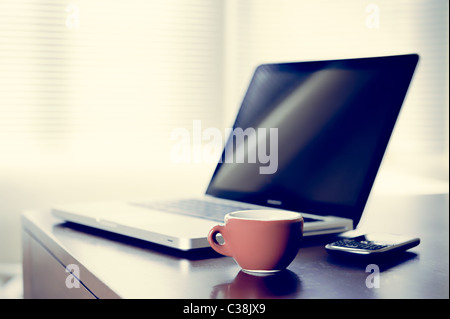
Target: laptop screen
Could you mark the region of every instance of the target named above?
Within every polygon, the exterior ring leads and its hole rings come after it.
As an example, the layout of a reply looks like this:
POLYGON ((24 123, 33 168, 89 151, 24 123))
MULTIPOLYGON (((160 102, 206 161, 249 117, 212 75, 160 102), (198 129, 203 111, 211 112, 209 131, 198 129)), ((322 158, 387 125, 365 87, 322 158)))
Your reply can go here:
POLYGON ((313 214, 338 216, 353 219, 356 226, 361 216, 417 63, 419 56, 412 54, 398 56, 261 65, 256 69, 239 111, 220 160, 216 168, 206 193, 217 197, 313 214))

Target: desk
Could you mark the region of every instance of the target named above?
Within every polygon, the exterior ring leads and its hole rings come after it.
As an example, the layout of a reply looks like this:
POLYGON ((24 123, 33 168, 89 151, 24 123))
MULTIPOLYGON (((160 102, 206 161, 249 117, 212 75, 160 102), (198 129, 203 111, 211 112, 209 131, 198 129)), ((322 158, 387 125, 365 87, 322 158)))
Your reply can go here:
POLYGON ((356 263, 334 259, 327 254, 323 245, 334 238, 305 239, 296 258, 287 270, 271 277, 255 277, 242 272, 230 257, 222 257, 207 249, 191 253, 182 253, 150 243, 77 225, 64 223, 52 217, 49 211, 27 211, 22 216, 23 236, 24 298, 165 298, 195 299, 212 298, 449 298, 449 217, 448 194, 400 196, 375 196, 369 200, 360 227, 367 231, 381 231, 421 237, 421 244, 395 260, 379 264, 379 287, 367 288, 366 281, 371 273, 366 271, 366 264, 356 263), (72 274, 66 271, 67 265, 71 265, 72 274))

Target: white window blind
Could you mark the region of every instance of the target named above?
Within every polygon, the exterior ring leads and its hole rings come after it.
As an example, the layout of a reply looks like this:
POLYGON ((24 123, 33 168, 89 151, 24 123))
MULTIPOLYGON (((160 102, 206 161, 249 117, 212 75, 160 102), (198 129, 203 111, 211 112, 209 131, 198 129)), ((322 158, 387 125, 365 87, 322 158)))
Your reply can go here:
POLYGON ((401 153, 448 153, 448 0, 377 0, 313 1, 291 0, 74 0, 0 0, 0 162, 73 161, 106 163, 110 161, 168 161, 170 157, 170 132, 177 127, 191 128, 194 120, 202 120, 202 127, 223 127, 231 124, 255 66, 261 63, 412 53, 419 53, 421 59, 397 125, 390 149, 401 153))
POLYGON ((448 0, 395 0, 300 1, 296 0, 231 0, 226 2, 227 8, 226 63, 226 101, 227 109, 232 110, 227 115, 228 122, 232 119, 239 101, 244 93, 253 69, 260 63, 273 62, 294 61, 418 53, 421 59, 401 113, 390 147, 390 152, 406 154, 416 153, 425 154, 444 154, 448 149, 448 0))
POLYGON ((107 163, 111 161, 159 160, 169 161, 170 131, 178 127, 191 128, 193 119, 201 119, 205 126, 220 126, 222 107, 222 63, 223 5, 221 1, 199 0, 67 0, 0 0, 0 162, 41 161, 71 161, 107 163))

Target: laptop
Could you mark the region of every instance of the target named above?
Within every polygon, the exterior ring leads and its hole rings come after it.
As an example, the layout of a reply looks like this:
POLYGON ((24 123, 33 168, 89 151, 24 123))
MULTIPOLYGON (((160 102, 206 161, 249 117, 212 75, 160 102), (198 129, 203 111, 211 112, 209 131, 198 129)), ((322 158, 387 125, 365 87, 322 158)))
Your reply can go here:
POLYGON ((304 236, 311 236, 344 232, 355 228, 361 217, 419 58, 416 54, 364 58, 267 64, 258 66, 254 73, 204 196, 193 198, 137 202, 80 203, 61 205, 52 208, 53 214, 61 219, 183 250, 208 247, 207 234, 213 226, 224 221, 224 215, 232 211, 252 209, 275 209, 299 212, 305 217, 304 236))

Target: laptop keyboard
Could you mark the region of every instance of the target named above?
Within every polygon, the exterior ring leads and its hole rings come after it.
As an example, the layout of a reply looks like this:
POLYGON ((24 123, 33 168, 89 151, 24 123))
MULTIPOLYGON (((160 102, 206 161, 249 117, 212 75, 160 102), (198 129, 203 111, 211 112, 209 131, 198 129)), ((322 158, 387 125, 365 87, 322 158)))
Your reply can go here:
MULTIPOLYGON (((132 204, 142 207, 172 213, 191 216, 219 222, 223 222, 226 214, 234 211, 254 209, 269 209, 267 208, 260 208, 250 204, 246 205, 245 203, 235 205, 222 203, 213 202, 196 199, 184 199, 180 200, 156 201, 133 203, 132 204)), ((321 219, 317 219, 304 217, 304 222, 314 222, 321 221, 321 219)))

